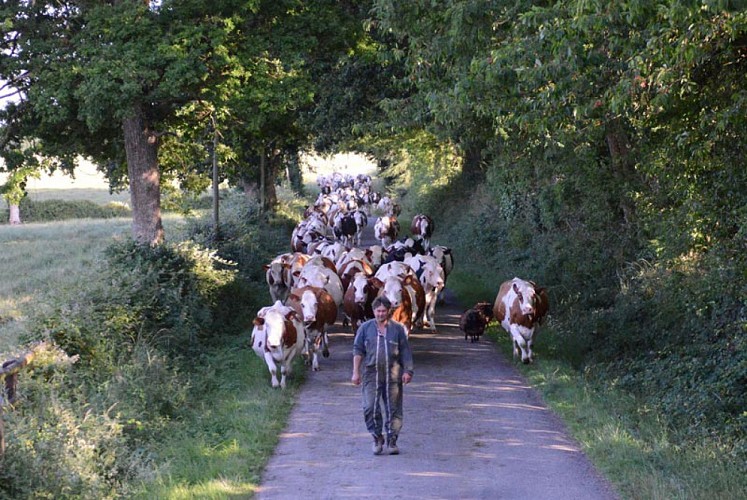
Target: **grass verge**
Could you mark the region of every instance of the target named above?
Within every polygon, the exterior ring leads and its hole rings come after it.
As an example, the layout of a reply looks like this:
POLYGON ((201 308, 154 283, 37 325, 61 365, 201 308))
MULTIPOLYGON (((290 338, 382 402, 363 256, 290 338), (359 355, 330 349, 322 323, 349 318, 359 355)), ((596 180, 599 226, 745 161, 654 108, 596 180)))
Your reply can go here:
POLYGON ((303 378, 303 367, 297 364, 285 390, 272 389, 269 382, 269 373, 264 362, 255 355, 249 345, 249 331, 247 336, 235 339, 206 357, 194 379, 200 385, 193 388, 194 406, 189 419, 175 424, 158 449, 156 479, 142 485, 135 498, 201 499, 250 498, 256 492, 263 469, 274 449, 291 410, 303 378))
MULTIPOLYGON (((550 357, 553 350, 551 325, 545 325, 539 333, 537 344, 538 361, 531 365, 516 364, 518 369, 541 395, 546 403, 565 423, 571 436, 578 442, 597 469, 611 482, 618 493, 625 499, 724 499, 747 498, 747 482, 746 465, 731 458, 727 449, 720 446, 717 437, 708 442, 686 446, 677 444, 675 432, 666 425, 660 415, 614 385, 614 381, 594 380, 575 369, 568 363, 550 357)), ((460 300, 464 310, 480 300, 494 301, 496 291, 490 281, 466 263, 450 275, 448 286, 460 300)), ((495 322, 487 331, 487 340, 496 342, 506 359, 512 359, 512 349, 507 333, 495 322)))
MULTIPOLYGON (((609 479, 622 497, 632 499, 724 499, 747 498, 747 478, 743 465, 729 458, 716 440, 698 445, 682 446, 675 444, 671 438, 672 432, 652 410, 638 404, 634 397, 616 389, 606 381, 593 381, 559 360, 542 358, 542 347, 539 343, 539 361, 529 366, 517 364, 518 369, 541 394, 546 403, 566 424, 570 433, 601 473, 609 479)), ((498 343, 503 353, 509 360, 512 356, 511 345, 504 331, 496 324, 488 329, 488 338, 498 343)), ((550 330, 541 332, 543 336, 552 334, 550 330)))

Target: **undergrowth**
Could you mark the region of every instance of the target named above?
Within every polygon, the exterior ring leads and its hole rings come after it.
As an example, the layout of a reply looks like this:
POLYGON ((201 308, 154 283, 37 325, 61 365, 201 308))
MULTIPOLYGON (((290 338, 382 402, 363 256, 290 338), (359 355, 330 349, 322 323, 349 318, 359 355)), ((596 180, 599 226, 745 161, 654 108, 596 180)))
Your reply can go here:
MULTIPOLYGON (((603 470, 616 477, 623 492, 631 498, 687 498, 744 496, 747 486, 733 475, 744 476, 747 459, 747 418, 744 390, 747 385, 747 300, 747 264, 736 239, 713 241, 707 252, 698 248, 683 254, 662 252, 667 239, 677 240, 677 227, 673 226, 657 240, 643 240, 653 221, 663 228, 659 216, 641 211, 637 226, 625 220, 612 192, 592 192, 597 185, 612 185, 603 165, 596 165, 594 158, 554 158, 569 164, 547 169, 565 172, 549 181, 538 174, 548 159, 526 157, 513 164, 503 164, 500 155, 487 164, 484 177, 454 175, 449 183, 428 190, 427 182, 413 176, 398 178, 410 214, 425 212, 435 219, 434 243, 452 247, 456 266, 447 283, 465 309, 480 301, 494 301, 500 282, 518 276, 548 288, 550 316, 538 335, 535 349, 541 362, 523 370, 540 387, 556 394, 547 396, 557 408, 570 407, 565 420, 584 419, 577 413, 592 405, 600 421, 573 427, 577 437, 589 432, 611 433, 622 438, 609 446, 631 451, 618 463, 604 460, 602 450, 592 454, 603 470), (657 424, 641 434, 636 428, 643 417, 657 424), (621 404, 605 408, 605 400, 618 397, 621 404), (647 483, 646 488, 637 493, 635 485, 647 483)), ((510 342, 501 334, 498 339, 510 357, 510 342)), ((440 168, 424 162, 416 167, 432 172, 440 168)))
MULTIPOLYGON (((226 210, 223 238, 168 243, 152 249, 129 242, 114 243, 96 265, 100 267, 77 286, 61 293, 38 315, 29 319, 21 338, 29 345, 41 346, 32 366, 19 378, 18 399, 12 411, 4 412, 7 450, 0 460, 0 498, 104 498, 169 496, 179 488, 211 489, 222 463, 238 490, 252 489, 290 408, 294 390, 270 392, 267 369, 249 347, 250 322, 256 310, 268 301, 263 279, 257 282, 262 261, 290 237, 289 223, 267 224, 246 205, 237 197, 235 211, 226 210)), ((193 221, 193 235, 208 234, 209 218, 193 221)), ((231 493, 217 489, 218 497, 231 493)))

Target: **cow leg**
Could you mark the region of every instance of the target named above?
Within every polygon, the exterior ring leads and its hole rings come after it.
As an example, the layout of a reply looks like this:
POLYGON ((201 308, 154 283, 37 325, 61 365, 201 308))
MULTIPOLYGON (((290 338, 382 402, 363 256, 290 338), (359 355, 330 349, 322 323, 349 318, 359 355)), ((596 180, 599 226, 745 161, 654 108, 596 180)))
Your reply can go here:
POLYGON ((320 334, 316 335, 313 341, 312 352, 312 367, 313 371, 319 371, 320 367, 319 366, 318 353, 319 349, 322 339, 323 333, 318 333, 320 334))
POLYGON ((288 374, 289 374, 291 370, 290 365, 286 365, 286 362, 282 362, 284 363, 281 363, 281 374, 280 387, 283 389, 287 388, 286 387, 286 378, 288 374))
POLYGON ((329 347, 329 340, 327 331, 325 330, 322 334, 322 353, 325 358, 327 358, 330 356, 329 347))
POLYGON ((534 354, 532 348, 533 341, 529 339, 526 343, 526 360, 523 355, 522 358, 522 362, 526 364, 531 363, 533 362, 534 358, 534 354))
POLYGON ((429 299, 426 309, 427 321, 431 329, 434 333, 436 332, 435 315, 435 309, 437 298, 437 294, 433 293, 428 297, 429 299))
POLYGON ((521 357, 522 363, 527 364, 531 362, 531 347, 528 346, 525 338, 518 332, 512 332, 514 344, 513 354, 515 360, 519 355, 519 349, 521 352, 521 357))
POLYGON ((265 356, 266 362, 271 375, 271 383, 273 388, 277 388, 280 385, 277 376, 277 367, 274 359, 270 353, 266 351, 265 356))
POLYGON ((305 332, 304 340, 302 349, 301 353, 304 360, 304 365, 309 366, 311 362, 311 339, 308 333, 309 332, 305 332))

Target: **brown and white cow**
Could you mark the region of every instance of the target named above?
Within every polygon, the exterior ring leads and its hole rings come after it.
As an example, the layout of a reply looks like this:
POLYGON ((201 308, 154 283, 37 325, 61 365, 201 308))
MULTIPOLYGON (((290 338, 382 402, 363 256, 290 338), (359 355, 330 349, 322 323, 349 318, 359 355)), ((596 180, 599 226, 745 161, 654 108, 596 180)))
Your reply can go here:
POLYGON ((372 302, 376 298, 378 291, 383 285, 378 279, 367 276, 364 272, 359 272, 353 276, 349 286, 345 293, 343 307, 344 313, 351 323, 353 334, 357 331, 359 324, 363 321, 374 318, 372 306, 372 302))
POLYGON ((413 236, 422 240, 424 249, 427 251, 430 247, 430 242, 434 229, 434 224, 432 219, 430 216, 423 214, 418 214, 413 217, 410 230, 413 236))
POLYGON ((390 302, 392 306, 391 318, 403 324, 407 337, 412 330, 415 323, 420 320, 424 311, 425 300, 422 291, 422 287, 416 278, 408 275, 404 279, 396 276, 391 276, 383 280, 383 284, 378 293, 379 296, 385 296, 390 302), (418 288, 421 292, 416 292, 418 288))
POLYGON ((276 258, 269 264, 263 265, 263 269, 265 270, 266 280, 269 288, 269 292, 273 302, 278 301, 284 302, 293 284, 293 276, 291 270, 291 265, 283 258, 289 254, 285 254, 276 258))
POLYGON ((253 328, 251 340, 253 349, 258 356, 266 361, 271 377, 272 387, 286 388, 286 377, 291 374, 293 360, 306 346, 304 325, 293 310, 276 301, 273 306, 262 308, 257 314, 253 322, 253 328), (279 364, 282 377, 278 381, 277 370, 279 364))
POLYGON ((395 216, 383 216, 378 218, 374 226, 374 230, 375 238, 381 242, 382 247, 386 248, 396 239, 400 231, 400 224, 395 216))
POLYGON ((367 277, 373 275, 374 271, 371 265, 367 261, 355 259, 356 260, 349 260, 339 268, 339 275, 342 282, 343 289, 347 290, 354 276, 360 272, 364 273, 367 277))
POLYGON ((417 276, 409 265, 403 262, 394 261, 382 265, 376 272, 375 277, 384 282, 387 289, 387 296, 395 307, 397 302, 395 297, 398 292, 395 288, 399 285, 390 281, 390 278, 398 278, 403 289, 406 290, 410 297, 412 317, 411 322, 415 325, 420 325, 425 313, 426 298, 425 291, 417 276))
POLYGON ((423 255, 415 255, 405 260, 405 264, 409 265, 419 280, 424 292, 425 302, 425 308, 423 316, 423 324, 428 325, 431 331, 436 332, 435 319, 435 311, 437 299, 445 284, 445 279, 443 269, 435 257, 423 255))
POLYGON ((517 359, 520 349, 523 364, 532 363, 534 356, 532 349, 535 335, 537 328, 548 311, 549 305, 546 290, 535 285, 535 283, 518 278, 500 284, 500 288, 493 307, 493 316, 510 335, 513 343, 513 356, 517 359))
POLYGON ((309 286, 305 287, 292 289, 287 301, 287 305, 292 308, 302 319, 306 334, 307 349, 311 357, 313 371, 319 371, 318 351, 321 347, 324 358, 329 356, 327 327, 336 321, 337 313, 337 307, 331 296, 323 288, 309 286))
POLYGON ((311 265, 308 263, 301 271, 295 283, 295 287, 301 287, 310 286, 322 288, 329 293, 338 308, 342 305, 344 294, 344 290, 342 282, 336 272, 323 265, 311 265))

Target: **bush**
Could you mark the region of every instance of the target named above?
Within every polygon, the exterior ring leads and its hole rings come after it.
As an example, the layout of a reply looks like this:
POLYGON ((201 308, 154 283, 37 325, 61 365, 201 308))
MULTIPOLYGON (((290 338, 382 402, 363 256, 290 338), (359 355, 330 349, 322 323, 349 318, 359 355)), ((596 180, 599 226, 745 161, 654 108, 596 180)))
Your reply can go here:
POLYGON ((58 307, 57 312, 44 320, 45 333, 69 353, 81 356, 81 362, 101 370, 117 361, 122 352, 129 352, 136 343, 141 342, 181 353, 199 348, 199 342, 209 338, 213 331, 213 312, 221 296, 221 288, 233 282, 235 273, 227 262, 217 257, 214 252, 200 247, 193 243, 165 244, 152 248, 129 241, 112 245, 106 252, 108 263, 101 286, 87 295, 83 294, 75 304, 58 307))
POLYGON ((135 485, 149 480, 154 472, 153 446, 168 435, 175 423, 189 421, 206 385, 211 353, 241 343, 236 336, 248 334, 251 318, 268 296, 260 264, 290 238, 286 223, 262 227, 258 212, 241 197, 234 198, 235 205, 223 204, 225 236, 214 241, 209 237, 209 223, 195 225, 195 238, 220 247, 219 251, 191 241, 152 248, 129 242, 116 243, 108 249, 97 279, 82 281, 75 290, 61 291, 41 316, 29 319, 23 341, 47 340, 56 354, 38 362, 19 381, 19 392, 24 398, 15 410, 5 414, 8 448, 0 469, 0 498, 104 498, 127 497, 135 485), (240 259, 235 263, 220 257, 221 253, 240 259))
POLYGON ((610 380, 639 397, 647 406, 658 409, 679 438, 697 440, 714 439, 747 451, 747 416, 744 412, 744 388, 747 384, 747 307, 744 301, 745 289, 739 278, 740 261, 723 262, 713 256, 690 255, 687 259, 664 266, 636 266, 629 269, 614 308, 598 315, 595 327, 597 338, 592 373, 610 380))
POLYGON ((126 483, 141 475, 147 461, 133 457, 136 453, 126 446, 120 423, 110 412, 102 411, 87 403, 78 387, 71 390, 68 382, 75 359, 53 347, 47 346, 38 351, 33 363, 19 378, 18 409, 5 413, 7 450, 0 462, 0 498, 114 498, 127 493, 126 483))
MULTIPOLYGON (((111 202, 103 206, 88 200, 51 200, 33 201, 27 197, 22 200, 20 205, 21 219, 25 222, 44 222, 84 218, 102 218, 129 217, 132 211, 126 205, 121 203, 111 202)), ((7 224, 8 218, 7 209, 2 220, 7 224)))

